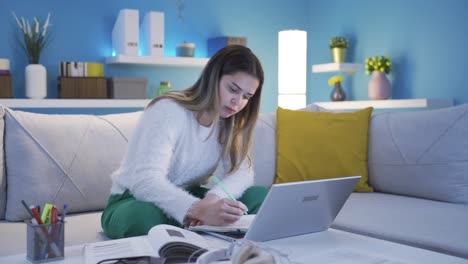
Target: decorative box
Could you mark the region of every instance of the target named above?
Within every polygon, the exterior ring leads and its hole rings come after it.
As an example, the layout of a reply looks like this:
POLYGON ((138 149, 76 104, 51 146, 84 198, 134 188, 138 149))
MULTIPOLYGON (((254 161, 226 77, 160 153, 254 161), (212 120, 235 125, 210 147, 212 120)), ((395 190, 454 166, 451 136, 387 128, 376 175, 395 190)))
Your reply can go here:
POLYGON ((59 77, 59 98, 86 98, 101 99, 108 98, 107 89, 107 85, 105 77, 59 77))
POLYGON ((114 51, 117 55, 139 56, 139 34, 140 30, 139 23, 139 10, 133 9, 124 9, 120 10, 114 25, 112 32, 112 44, 114 51))
POLYGON ((108 90, 109 98, 120 99, 147 99, 147 78, 137 77, 113 77, 107 79, 108 86, 108 90))
POLYGON ((12 78, 10 72, 10 63, 9 59, 4 58, 0 58, 0 98, 11 98, 13 97, 12 86, 12 78))
POLYGON ((13 97, 12 86, 12 79, 11 75, 0 75, 0 98, 11 98, 13 97))

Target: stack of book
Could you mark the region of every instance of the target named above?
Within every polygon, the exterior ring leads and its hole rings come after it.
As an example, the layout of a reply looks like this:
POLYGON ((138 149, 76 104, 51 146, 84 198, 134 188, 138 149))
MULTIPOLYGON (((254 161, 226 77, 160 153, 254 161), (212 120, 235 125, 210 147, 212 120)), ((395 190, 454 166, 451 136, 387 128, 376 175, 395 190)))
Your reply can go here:
POLYGON ((0 58, 0 98, 11 98, 13 97, 12 86, 12 80, 10 70, 10 63, 8 59, 6 59, 0 58))
POLYGON ((107 84, 106 79, 104 76, 103 63, 85 62, 72 62, 62 61, 60 64, 60 75, 58 84, 59 98, 76 98, 101 99, 108 98, 107 84))
POLYGON ((104 66, 102 63, 90 62, 63 61, 62 61, 60 63, 60 76, 67 77, 104 77, 104 66))

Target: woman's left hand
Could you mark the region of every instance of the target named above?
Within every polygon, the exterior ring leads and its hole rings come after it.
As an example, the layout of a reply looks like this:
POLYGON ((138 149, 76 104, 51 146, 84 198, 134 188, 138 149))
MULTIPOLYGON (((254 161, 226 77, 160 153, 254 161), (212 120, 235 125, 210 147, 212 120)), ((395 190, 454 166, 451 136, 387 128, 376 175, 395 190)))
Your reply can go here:
POLYGON ((190 218, 186 219, 184 226, 187 228, 193 226, 203 225, 201 224, 203 223, 199 220, 193 218, 190 218))

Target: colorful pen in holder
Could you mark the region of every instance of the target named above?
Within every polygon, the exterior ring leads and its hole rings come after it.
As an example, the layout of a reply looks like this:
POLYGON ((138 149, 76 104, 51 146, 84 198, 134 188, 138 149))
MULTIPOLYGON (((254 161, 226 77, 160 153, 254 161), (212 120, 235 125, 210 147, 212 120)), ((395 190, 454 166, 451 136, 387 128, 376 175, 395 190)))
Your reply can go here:
POLYGON ((28 206, 23 200, 22 203, 32 217, 31 220, 25 221, 27 226, 27 253, 26 255, 28 260, 33 263, 39 263, 64 259, 64 219, 66 211, 66 206, 65 204, 61 219, 58 219, 57 208, 53 205, 45 206, 43 211, 44 221, 42 220, 40 215, 36 206, 28 206), (49 211, 48 215, 44 215, 45 210, 49 211))

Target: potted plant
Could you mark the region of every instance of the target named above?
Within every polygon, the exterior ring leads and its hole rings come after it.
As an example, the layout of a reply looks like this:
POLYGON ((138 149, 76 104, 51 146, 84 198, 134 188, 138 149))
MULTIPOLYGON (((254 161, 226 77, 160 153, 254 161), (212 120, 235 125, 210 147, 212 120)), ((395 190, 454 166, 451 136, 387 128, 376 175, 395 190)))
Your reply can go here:
POLYGON ((330 43, 330 47, 332 55, 332 61, 336 63, 340 63, 345 62, 346 58, 346 52, 349 45, 347 38, 339 36, 336 36, 331 38, 330 43))
POLYGON ((330 99, 333 101, 344 101, 346 97, 344 90, 342 88, 341 83, 344 81, 344 77, 340 75, 334 75, 336 76, 332 76, 328 81, 328 83, 330 86, 334 86, 334 88, 330 96, 330 99))
POLYGON ((48 28, 51 26, 50 21, 50 12, 44 22, 42 24, 35 16, 32 23, 22 17, 18 18, 14 12, 13 14, 21 31, 21 37, 17 38, 20 45, 25 52, 27 56, 29 64, 25 67, 25 76, 26 96, 29 98, 34 98, 41 99, 46 97, 47 89, 46 70, 44 66, 39 63, 42 52, 49 42, 48 28))
POLYGON ((374 71, 379 71, 383 73, 387 74, 391 73, 392 69, 391 70, 392 64, 390 60, 390 56, 386 55, 388 56, 376 56, 368 58, 367 57, 365 61, 366 63, 366 74, 369 75, 374 71))
POLYGON ((386 75, 392 73, 392 63, 390 60, 390 56, 377 56, 366 58, 365 62, 366 66, 366 74, 369 75, 372 73, 372 77, 369 82, 368 87, 368 94, 370 99, 375 100, 380 100, 387 99, 391 97, 391 85, 386 75))

